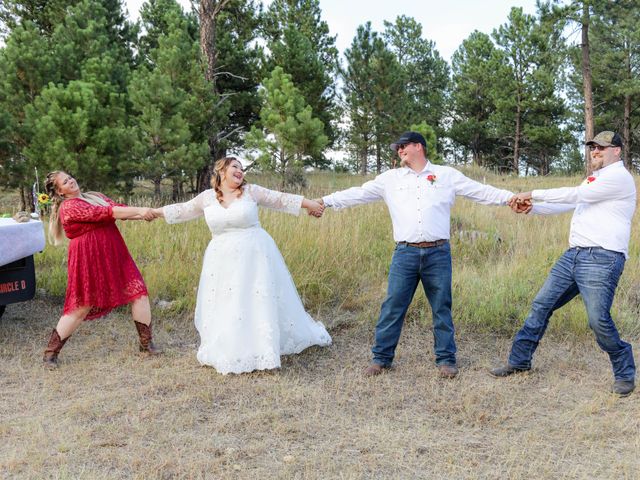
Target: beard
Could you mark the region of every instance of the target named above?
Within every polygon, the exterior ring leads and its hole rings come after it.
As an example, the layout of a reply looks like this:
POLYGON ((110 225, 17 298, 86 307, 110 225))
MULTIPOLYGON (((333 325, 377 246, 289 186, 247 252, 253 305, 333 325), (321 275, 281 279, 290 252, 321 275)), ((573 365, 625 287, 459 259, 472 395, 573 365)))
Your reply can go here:
POLYGON ((592 170, 598 170, 602 168, 604 161, 605 160, 601 158, 597 158, 597 159, 592 158, 590 161, 590 166, 592 170))

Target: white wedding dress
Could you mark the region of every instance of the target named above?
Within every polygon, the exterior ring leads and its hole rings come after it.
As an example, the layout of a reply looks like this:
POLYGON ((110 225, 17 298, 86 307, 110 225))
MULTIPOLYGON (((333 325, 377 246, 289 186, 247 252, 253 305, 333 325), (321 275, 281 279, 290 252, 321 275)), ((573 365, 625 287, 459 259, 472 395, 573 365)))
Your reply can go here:
POLYGON ((167 223, 178 223, 204 216, 207 224, 212 233, 212 238, 205 252, 197 297, 195 322, 201 341, 197 354, 198 361, 202 364, 213 366, 220 374, 239 373, 280 367, 280 355, 298 353, 312 345, 326 346, 331 344, 331 338, 322 323, 314 321, 304 308, 283 258, 272 238, 259 224, 258 205, 298 215, 302 200, 301 196, 281 193, 250 184, 245 186, 242 196, 225 208, 218 202, 214 189, 207 190, 188 202, 164 206, 163 211, 167 223))

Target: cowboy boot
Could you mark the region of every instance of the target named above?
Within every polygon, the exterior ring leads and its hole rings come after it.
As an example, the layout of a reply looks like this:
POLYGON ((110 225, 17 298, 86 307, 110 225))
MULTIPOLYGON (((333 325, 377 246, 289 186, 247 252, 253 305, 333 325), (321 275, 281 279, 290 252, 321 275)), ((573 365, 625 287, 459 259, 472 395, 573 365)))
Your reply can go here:
POLYGON ((55 369, 58 367, 57 358, 60 351, 70 336, 64 339, 61 339, 56 329, 53 329, 49 340, 46 348, 44 352, 43 362, 45 367, 49 369, 55 369))
POLYGON ((136 321, 134 323, 138 333, 140 342, 139 348, 141 352, 145 352, 151 355, 157 355, 162 353, 162 350, 158 348, 153 344, 152 335, 151 324, 147 325, 136 321))

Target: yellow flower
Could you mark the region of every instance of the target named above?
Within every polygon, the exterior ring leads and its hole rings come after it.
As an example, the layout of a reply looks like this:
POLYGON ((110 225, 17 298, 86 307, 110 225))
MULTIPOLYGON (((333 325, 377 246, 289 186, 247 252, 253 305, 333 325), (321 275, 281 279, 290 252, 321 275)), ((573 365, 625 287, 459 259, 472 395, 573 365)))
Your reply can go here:
POLYGON ((38 202, 45 205, 49 203, 50 201, 50 199, 48 195, 44 193, 40 193, 42 194, 38 194, 38 202))

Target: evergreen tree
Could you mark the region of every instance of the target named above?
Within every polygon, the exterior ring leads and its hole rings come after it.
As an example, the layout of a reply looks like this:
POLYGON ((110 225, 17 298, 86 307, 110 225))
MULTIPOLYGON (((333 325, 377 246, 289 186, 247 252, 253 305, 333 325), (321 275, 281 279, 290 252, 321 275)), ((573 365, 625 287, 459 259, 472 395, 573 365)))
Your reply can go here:
POLYGON ((134 73, 129 90, 131 101, 133 105, 136 137, 134 144, 132 161, 127 165, 131 173, 143 174, 154 181, 156 197, 160 195, 160 185, 163 178, 171 178, 173 182, 173 199, 177 200, 182 191, 183 182, 196 177, 197 171, 207 162, 208 150, 206 130, 208 122, 206 115, 213 100, 211 91, 204 77, 204 70, 200 59, 199 44, 189 32, 189 22, 180 11, 168 8, 162 20, 168 31, 157 36, 157 47, 149 52, 150 67, 144 66, 134 73))
POLYGON ((210 120, 209 136, 210 162, 198 172, 198 190, 209 188, 210 177, 213 161, 225 155, 228 149, 241 146, 244 134, 257 119, 260 106, 257 90, 263 58, 262 49, 255 40, 259 25, 258 12, 253 0, 220 0, 222 1, 201 2, 199 11, 200 31, 200 48, 206 66, 205 77, 209 83, 215 99, 213 106, 207 113, 210 120))
POLYGON ((112 43, 121 36, 114 34, 113 18, 123 18, 106 11, 101 1, 84 0, 75 7, 68 9, 64 22, 54 28, 51 40, 59 83, 49 83, 25 110, 25 126, 30 130, 32 137, 24 150, 25 155, 44 169, 65 169, 78 175, 87 188, 100 188, 112 183, 119 178, 118 162, 128 154, 131 144, 131 135, 127 127, 126 109, 127 105, 126 86, 129 70, 125 45, 112 43))
POLYGON ((263 105, 260 114, 260 128, 253 126, 246 138, 246 148, 258 150, 257 162, 263 169, 277 172, 281 176, 283 189, 288 184, 303 183, 301 179, 302 170, 308 158, 319 154, 327 145, 328 139, 323 133, 324 127, 321 121, 313 116, 311 107, 305 101, 304 97, 293 83, 291 76, 280 67, 276 67, 269 78, 264 79, 261 94, 263 105))
MULTIPOLYGON (((336 87, 334 79, 338 70, 338 52, 335 46, 335 37, 330 36, 328 25, 322 20, 319 0, 274 0, 269 6, 265 16, 265 35, 270 54, 266 67, 270 72, 276 66, 280 66, 290 75, 304 97, 307 104, 311 106, 313 114, 323 122, 330 146, 334 144, 337 138, 335 122, 339 115, 336 99, 336 87)), ((314 166, 322 168, 328 166, 328 160, 320 153, 309 160, 314 166)))
POLYGON ((15 188, 20 191, 21 209, 33 208, 30 187, 34 181, 34 166, 37 166, 37 158, 29 159, 25 154, 25 148, 31 143, 32 133, 25 123, 25 110, 41 92, 48 83, 57 79, 55 63, 50 53, 49 43, 32 21, 26 21, 17 26, 7 38, 5 47, 0 50, 0 109, 3 118, 0 133, 0 142, 3 146, 0 150, 0 183, 7 188, 15 188))
POLYGON ((559 154, 562 144, 559 125, 562 120, 563 102, 557 95, 555 81, 558 74, 558 57, 554 55, 555 39, 549 36, 556 32, 537 22, 535 17, 523 13, 522 8, 512 8, 507 23, 498 28, 493 35, 497 44, 501 47, 508 66, 509 75, 499 79, 498 87, 501 94, 497 97, 495 118, 499 137, 508 145, 511 161, 511 170, 518 174, 521 167, 532 167, 542 173, 548 173, 551 161, 559 154), (540 159, 535 155, 545 151, 545 159, 540 159))
POLYGON ((596 130, 616 130, 622 135, 624 144, 623 157, 628 168, 634 167, 634 158, 640 154, 640 136, 634 135, 635 127, 640 121, 640 24, 640 10, 636 1, 622 0, 617 2, 595 3, 591 26, 592 44, 592 68, 594 97, 596 101, 594 112, 596 130))
POLYGON ((350 48, 345 51, 347 65, 343 72, 345 104, 345 109, 348 117, 347 150, 354 158, 352 167, 364 175, 368 172, 371 156, 375 162, 375 170, 379 173, 385 167, 392 166, 396 156, 387 146, 414 120, 421 120, 407 115, 409 100, 406 90, 402 68, 394 53, 389 50, 384 41, 377 33, 372 31, 370 21, 366 24, 359 26, 350 48))
POLYGON ((444 119, 446 115, 446 99, 449 82, 449 66, 436 49, 434 42, 422 38, 422 26, 415 19, 405 16, 398 16, 393 24, 385 20, 385 30, 383 36, 388 49, 394 54, 401 68, 401 73, 407 99, 406 114, 412 121, 420 122, 424 121, 435 129, 441 137, 444 133, 444 119))
POLYGON ((498 153, 498 145, 492 118, 496 110, 496 91, 497 79, 508 74, 505 70, 505 62, 500 51, 496 49, 489 36, 475 30, 462 44, 452 57, 452 87, 450 101, 450 107, 452 122, 448 135, 457 147, 462 148, 462 160, 466 162, 468 154, 475 165, 498 168, 501 164, 498 153))

